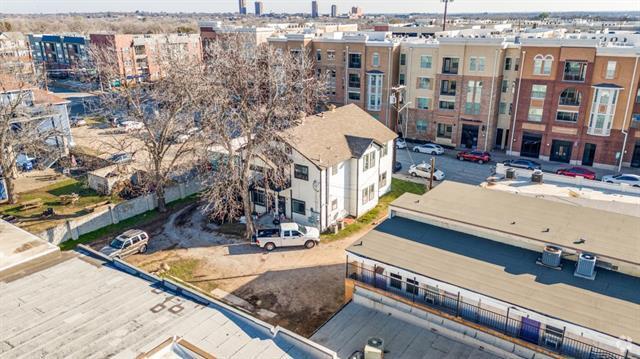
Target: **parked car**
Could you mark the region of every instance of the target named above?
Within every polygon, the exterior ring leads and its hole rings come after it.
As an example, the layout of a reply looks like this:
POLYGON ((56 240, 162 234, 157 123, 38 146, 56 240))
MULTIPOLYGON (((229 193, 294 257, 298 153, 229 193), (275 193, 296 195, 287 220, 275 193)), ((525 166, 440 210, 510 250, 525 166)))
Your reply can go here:
POLYGON ((488 152, 476 151, 461 151, 456 156, 458 160, 464 161, 464 160, 477 162, 477 163, 481 164, 489 162, 491 160, 491 156, 488 152))
POLYGON ((395 161, 393 169, 393 173, 395 173, 399 172, 402 168, 402 163, 398 161, 395 161))
POLYGON ((145 125, 141 122, 135 121, 123 121, 119 123, 119 127, 126 132, 138 131, 143 129, 145 125))
POLYGON ((581 167, 568 167, 570 168, 558 169, 556 172, 556 174, 572 177, 575 177, 580 176, 586 178, 584 179, 595 180, 596 178, 596 173, 588 169, 581 167))
MULTIPOLYGON (((414 177, 430 178, 431 174, 431 165, 426 163, 422 163, 417 165, 411 165, 408 171, 409 174, 414 177)), ((442 181, 445 177, 445 173, 436 168, 434 171, 434 179, 438 181, 442 181)))
POLYGON ((407 144, 405 140, 401 138, 397 138, 395 144, 397 149, 403 149, 407 148, 407 144))
POLYGON ((506 160, 502 163, 506 166, 510 167, 526 169, 531 170, 542 169, 540 163, 531 160, 523 159, 517 159, 515 160, 506 160))
POLYGON ((281 223, 277 228, 265 229, 259 229, 254 236, 254 241, 256 245, 269 251, 271 251, 279 247, 303 246, 309 249, 315 247, 319 242, 320 234, 318 229, 313 227, 303 226, 296 223, 281 223))
POLYGON ((626 184, 635 187, 640 187, 640 175, 630 174, 620 174, 616 175, 611 175, 603 176, 602 181, 609 183, 626 184))
POLYGON ((412 149, 415 152, 425 153, 433 155, 440 155, 444 153, 444 149, 442 146, 435 144, 427 143, 429 144, 423 144, 414 146, 412 149))
POLYGON ((133 160, 133 155, 130 153, 124 152, 120 152, 122 153, 117 153, 113 155, 109 158, 109 161, 115 164, 120 164, 129 162, 133 160))
POLYGON ((147 233, 141 230, 135 229, 128 230, 118 236, 111 241, 108 246, 103 247, 100 251, 103 254, 111 258, 123 258, 126 256, 138 253, 146 253, 149 237, 147 233))

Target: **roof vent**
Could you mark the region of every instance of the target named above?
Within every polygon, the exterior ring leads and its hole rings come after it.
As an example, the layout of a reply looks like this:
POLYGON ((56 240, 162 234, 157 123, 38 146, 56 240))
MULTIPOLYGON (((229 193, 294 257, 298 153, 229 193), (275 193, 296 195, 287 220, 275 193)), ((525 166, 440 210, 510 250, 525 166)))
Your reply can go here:
POLYGON ((558 247, 550 245, 546 245, 544 249, 541 258, 540 257, 536 263, 544 266, 555 269, 561 269, 561 263, 562 249, 558 247))
POLYGON ((574 275, 580 277, 587 279, 594 280, 596 275, 595 269, 596 261, 596 256, 592 254, 586 253, 580 253, 574 274, 574 275))

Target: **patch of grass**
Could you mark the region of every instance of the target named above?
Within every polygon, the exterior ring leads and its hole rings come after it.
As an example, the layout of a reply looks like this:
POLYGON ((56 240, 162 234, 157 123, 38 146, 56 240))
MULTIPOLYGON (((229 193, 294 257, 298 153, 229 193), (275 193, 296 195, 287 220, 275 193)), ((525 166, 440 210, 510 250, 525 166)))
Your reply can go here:
POLYGON ((169 266, 169 270, 164 272, 159 276, 164 277, 174 277, 187 282, 193 280, 195 271, 198 267, 201 261, 197 259, 181 259, 173 261, 167 263, 169 266))
POLYGON ((336 234, 325 234, 321 235, 321 239, 325 241, 332 241, 346 238, 362 230, 372 223, 384 216, 387 212, 389 204, 405 193, 423 194, 426 192, 426 188, 424 184, 392 178, 391 191, 379 198, 378 204, 372 209, 360 217, 353 223, 348 225, 341 231, 336 234))
MULTIPOLYGON (((61 243, 59 246, 61 250, 66 251, 74 249, 79 244, 85 244, 107 237, 112 237, 133 227, 140 227, 148 224, 159 218, 162 214, 156 209, 154 209, 116 223, 99 229, 81 236, 76 240, 69 240, 61 243)), ((167 204, 167 211, 170 212, 175 208, 179 206, 197 201, 198 197, 197 195, 192 195, 185 198, 167 204)))

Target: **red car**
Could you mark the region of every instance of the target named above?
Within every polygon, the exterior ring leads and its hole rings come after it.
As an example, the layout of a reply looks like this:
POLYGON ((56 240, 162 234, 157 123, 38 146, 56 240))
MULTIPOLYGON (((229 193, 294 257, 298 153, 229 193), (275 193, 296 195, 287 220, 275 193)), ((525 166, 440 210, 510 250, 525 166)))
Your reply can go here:
POLYGON ((480 164, 488 162, 491 160, 491 156, 488 152, 474 151, 462 151, 457 154, 456 158, 462 161, 465 160, 472 161, 476 162, 480 164))
POLYGON ((569 167, 571 168, 559 169, 556 172, 556 174, 573 177, 581 176, 585 178, 585 179, 594 180, 596 179, 596 173, 588 169, 581 167, 569 167))

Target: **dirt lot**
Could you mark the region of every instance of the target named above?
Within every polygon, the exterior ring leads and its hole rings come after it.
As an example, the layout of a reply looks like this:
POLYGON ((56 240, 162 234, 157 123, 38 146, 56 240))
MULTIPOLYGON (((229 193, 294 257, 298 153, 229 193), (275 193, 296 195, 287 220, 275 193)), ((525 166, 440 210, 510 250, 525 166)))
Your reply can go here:
POLYGON ((342 304, 345 255, 344 250, 354 239, 349 238, 322 244, 310 251, 302 248, 280 249, 268 253, 233 236, 219 235, 214 225, 208 224, 195 206, 190 206, 170 217, 164 227, 150 232, 152 239, 147 253, 126 258, 129 262, 161 275, 177 277, 217 297, 249 311, 264 320, 293 330, 304 335, 309 335, 330 317, 342 304))

